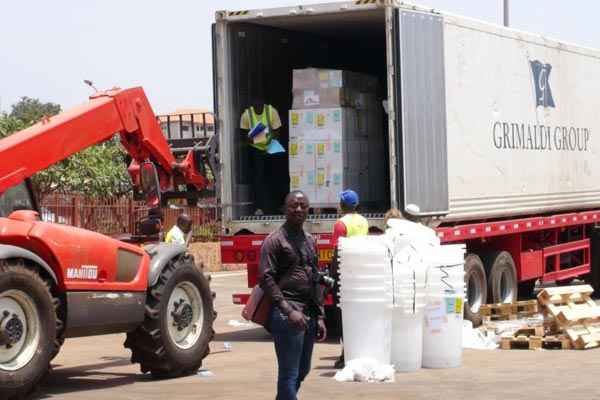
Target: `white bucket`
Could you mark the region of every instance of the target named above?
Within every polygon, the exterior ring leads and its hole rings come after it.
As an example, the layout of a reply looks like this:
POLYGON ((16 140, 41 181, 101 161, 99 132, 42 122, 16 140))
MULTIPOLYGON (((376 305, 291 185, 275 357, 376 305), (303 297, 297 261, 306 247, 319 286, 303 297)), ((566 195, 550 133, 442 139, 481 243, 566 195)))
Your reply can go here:
POLYGON ((340 271, 340 278, 342 281, 347 280, 361 280, 384 281, 391 281, 392 277, 391 270, 387 269, 388 270, 372 271, 340 271))
POLYGON ((372 358, 384 365, 390 364, 391 340, 392 327, 391 326, 391 314, 392 310, 389 302, 381 299, 363 299, 361 300, 351 300, 343 301, 340 305, 342 312, 342 320, 344 336, 344 355, 346 362, 354 359, 363 358, 372 358))
POLYGON ((412 314, 406 314, 401 308, 394 307, 392 313, 392 321, 393 319, 392 329, 391 362, 396 370, 400 372, 411 372, 419 369, 422 363, 423 315, 422 311, 412 314))
POLYGON ((338 252, 340 260, 340 269, 343 270, 347 267, 347 269, 358 268, 360 269, 371 266, 377 268, 379 264, 385 263, 386 258, 389 262, 389 251, 383 239, 378 236, 355 236, 348 238, 343 237, 339 239, 338 248, 338 252))
POLYGON ((383 288, 340 288, 340 297, 341 301, 349 301, 367 299, 373 299, 386 300, 390 305, 392 300, 390 291, 383 288))
POLYGON ((427 304, 425 311, 423 334, 423 346, 422 365, 426 368, 448 368, 461 366, 462 352, 463 311, 464 305, 464 246, 460 245, 440 246, 440 250, 429 256, 430 265, 427 271, 427 304))
POLYGON ((422 366, 425 368, 451 368, 461 366, 462 350, 463 299, 459 297, 454 298, 444 297, 445 298, 431 299, 425 310, 425 314, 423 334, 423 351, 422 366))

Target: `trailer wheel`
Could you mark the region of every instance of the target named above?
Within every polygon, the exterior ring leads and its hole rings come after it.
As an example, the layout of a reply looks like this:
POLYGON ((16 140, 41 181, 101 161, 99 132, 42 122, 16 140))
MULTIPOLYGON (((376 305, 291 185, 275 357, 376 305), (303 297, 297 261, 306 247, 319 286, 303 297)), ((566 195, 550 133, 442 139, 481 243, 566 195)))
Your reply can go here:
POLYGON ((325 320, 327 331, 327 338, 340 338, 342 334, 342 326, 341 309, 335 305, 330 306, 324 306, 325 314, 325 320))
POLYGON ((0 261, 0 399, 13 399, 25 397, 47 373, 50 360, 56 348, 54 343, 57 330, 57 319, 53 299, 48 284, 33 270, 26 267, 22 260, 0 261))
POLYGON ((474 327, 481 324, 481 318, 479 314, 479 309, 481 305, 486 303, 487 297, 487 288, 486 273, 481 260, 480 257, 475 254, 468 254, 465 260, 465 273, 464 278, 467 291, 466 294, 466 303, 464 309, 464 318, 472 322, 474 327))
POLYGON ((511 303, 517 300, 518 294, 518 285, 516 269, 512 256, 506 251, 501 251, 497 252, 493 252, 484 257, 483 261, 488 273, 488 298, 491 303, 511 303))
POLYGON ((142 373, 150 372, 154 378, 166 378, 195 373, 202 364, 202 360, 209 354, 209 343, 214 336, 213 323, 215 316, 213 309, 213 295, 209 286, 209 281, 194 264, 193 257, 186 255, 170 261, 161 274, 157 284, 148 290, 145 321, 142 326, 127 334, 125 346, 132 351, 131 362, 140 364, 142 373))

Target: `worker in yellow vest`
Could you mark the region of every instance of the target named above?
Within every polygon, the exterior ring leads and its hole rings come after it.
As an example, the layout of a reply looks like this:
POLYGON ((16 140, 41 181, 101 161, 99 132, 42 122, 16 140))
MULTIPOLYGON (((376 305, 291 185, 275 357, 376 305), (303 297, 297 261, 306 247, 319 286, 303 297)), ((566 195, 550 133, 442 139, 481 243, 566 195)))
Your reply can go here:
POLYGON ((346 190, 340 193, 340 209, 343 216, 335 223, 332 240, 334 246, 336 246, 340 237, 348 237, 366 235, 368 234, 368 221, 361 215, 357 213, 357 208, 359 204, 359 196, 354 190, 346 190))
MULTIPOLYGON (((340 209, 343 216, 335 223, 332 238, 332 244, 334 247, 334 256, 332 261, 331 270, 333 276, 336 282, 336 286, 334 289, 334 298, 337 306, 339 303, 339 278, 337 248, 338 242, 340 237, 344 237, 363 236, 368 234, 368 221, 361 215, 357 211, 359 203, 359 196, 354 190, 346 190, 340 193, 340 209)), ((342 353, 339 358, 335 363, 335 368, 344 368, 344 354, 342 349, 342 353)), ((336 312, 338 312, 339 322, 341 327, 341 315, 339 307, 336 307, 336 312)))
POLYGON ((285 151, 276 139, 277 131, 282 125, 278 111, 271 104, 261 104, 261 102, 255 100, 252 105, 243 111, 240 122, 240 128, 246 133, 250 159, 249 172, 253 186, 251 191, 254 196, 255 215, 263 215, 272 194, 272 189, 276 182, 270 182, 268 177, 273 175, 269 169, 267 161, 271 155, 285 151))
POLYGON ((184 213, 183 213, 178 216, 176 224, 170 229, 165 238, 165 243, 178 244, 186 244, 187 235, 191 232, 192 225, 193 223, 191 217, 184 213))

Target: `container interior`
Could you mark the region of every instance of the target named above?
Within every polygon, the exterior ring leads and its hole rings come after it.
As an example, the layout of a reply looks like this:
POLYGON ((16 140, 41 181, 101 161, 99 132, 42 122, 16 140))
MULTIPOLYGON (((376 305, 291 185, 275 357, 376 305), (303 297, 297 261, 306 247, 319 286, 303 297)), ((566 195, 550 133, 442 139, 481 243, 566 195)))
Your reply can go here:
MULTIPOLYGON (((368 74, 378 78, 377 99, 379 104, 387 98, 385 11, 381 9, 318 15, 265 18, 250 22, 228 23, 228 30, 230 55, 228 65, 232 91, 230 95, 233 105, 231 126, 235 128, 229 133, 235 137, 231 160, 233 180, 233 220, 254 219, 255 207, 253 203, 255 189, 252 176, 250 156, 245 132, 239 129, 241 113, 252 104, 269 103, 277 109, 281 118, 282 126, 278 133, 278 138, 284 148, 288 150, 289 134, 288 113, 292 106, 292 73, 294 69, 311 68, 337 69, 368 74)), ((266 216, 282 215, 284 199, 290 188, 287 152, 270 156, 265 166, 269 194, 263 211, 266 216)), ((385 188, 384 200, 374 204, 361 204, 362 213, 383 213, 389 208, 389 177, 387 116, 381 105, 384 150, 381 159, 384 166, 383 184, 385 188)), ((332 213, 337 211, 311 208, 311 214, 332 213)))

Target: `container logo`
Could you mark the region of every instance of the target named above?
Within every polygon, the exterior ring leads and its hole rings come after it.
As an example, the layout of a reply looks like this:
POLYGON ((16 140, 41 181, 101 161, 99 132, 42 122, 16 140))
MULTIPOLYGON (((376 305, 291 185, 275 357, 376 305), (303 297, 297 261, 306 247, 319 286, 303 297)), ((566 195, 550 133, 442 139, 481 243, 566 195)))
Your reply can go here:
POLYGON ((537 60, 530 61, 534 81, 535 93, 536 107, 541 106, 545 108, 550 107, 555 108, 555 104, 553 98, 549 82, 549 78, 552 68, 551 64, 545 64, 537 60))

